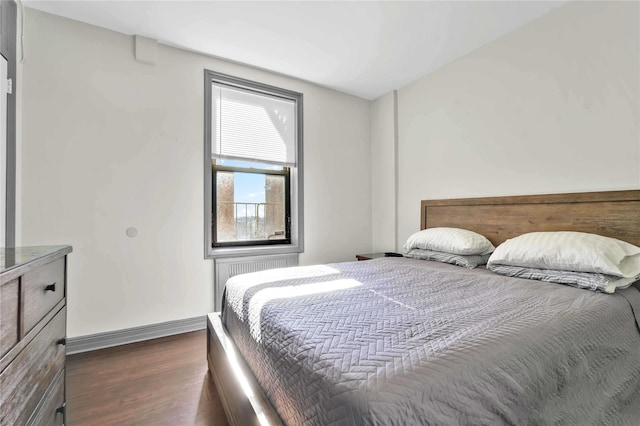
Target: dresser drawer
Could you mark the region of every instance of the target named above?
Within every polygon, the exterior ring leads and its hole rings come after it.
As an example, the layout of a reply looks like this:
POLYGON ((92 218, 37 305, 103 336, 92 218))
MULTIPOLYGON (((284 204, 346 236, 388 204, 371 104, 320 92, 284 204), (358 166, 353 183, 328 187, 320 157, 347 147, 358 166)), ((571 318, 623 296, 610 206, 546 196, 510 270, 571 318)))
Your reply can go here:
POLYGON ((64 370, 60 370, 52 385, 47 391, 41 403, 38 407, 36 411, 27 422, 27 426, 56 426, 64 424, 65 396, 65 388, 64 386, 65 374, 64 370))
POLYGON ((61 258, 32 271, 27 273, 21 278, 24 291, 24 300, 23 304, 24 308, 24 322, 23 333, 26 334, 65 296, 65 259, 61 258))
POLYGON ((64 368, 65 356, 65 346, 58 343, 59 339, 64 338, 66 331, 66 308, 62 308, 53 318, 0 375, 0 407, 0 425, 18 425, 25 424, 42 398, 49 385, 60 371, 64 368))
POLYGON ((19 320, 19 281, 16 279, 4 284, 0 288, 0 358, 10 350, 19 340, 19 320))

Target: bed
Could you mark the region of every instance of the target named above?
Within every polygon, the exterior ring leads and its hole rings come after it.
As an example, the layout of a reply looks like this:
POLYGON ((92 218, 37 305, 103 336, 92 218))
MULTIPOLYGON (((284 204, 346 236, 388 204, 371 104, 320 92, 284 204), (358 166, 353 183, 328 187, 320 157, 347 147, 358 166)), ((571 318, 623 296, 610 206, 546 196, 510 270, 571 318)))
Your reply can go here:
MULTIPOLYGON (((231 424, 390 424, 637 424, 640 412, 640 291, 634 286, 609 295, 561 285, 500 276, 482 268, 470 270, 451 265, 403 258, 385 258, 366 261, 296 268, 238 276, 227 291, 224 312, 208 315, 208 364, 231 424)), ((472 230, 486 236, 496 246, 513 237, 532 231, 575 231, 595 233, 640 245, 640 191, 612 191, 608 192, 422 201, 420 229, 448 226, 472 230)))

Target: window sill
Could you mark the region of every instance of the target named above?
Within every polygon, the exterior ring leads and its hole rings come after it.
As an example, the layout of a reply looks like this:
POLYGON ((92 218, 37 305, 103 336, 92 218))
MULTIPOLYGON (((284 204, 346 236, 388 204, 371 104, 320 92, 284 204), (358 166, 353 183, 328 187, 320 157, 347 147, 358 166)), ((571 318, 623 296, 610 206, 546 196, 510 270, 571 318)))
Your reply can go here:
POLYGON ((247 246, 243 247, 222 247, 210 248, 204 258, 210 259, 234 257, 269 255, 299 253, 303 253, 303 248, 295 244, 288 244, 284 245, 247 246))

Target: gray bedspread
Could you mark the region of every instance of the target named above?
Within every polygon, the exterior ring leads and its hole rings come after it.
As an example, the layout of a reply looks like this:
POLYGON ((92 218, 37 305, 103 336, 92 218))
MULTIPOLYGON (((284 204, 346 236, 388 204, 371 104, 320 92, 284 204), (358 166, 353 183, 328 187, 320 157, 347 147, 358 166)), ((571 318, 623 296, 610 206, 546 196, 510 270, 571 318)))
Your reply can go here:
POLYGON ((434 262, 397 258, 384 258, 366 261, 293 268, 242 275, 231 278, 227 285, 222 321, 271 402, 286 425, 640 425, 640 334, 631 305, 640 316, 640 298, 635 287, 610 295, 561 285, 500 276, 483 269, 471 270, 434 262))

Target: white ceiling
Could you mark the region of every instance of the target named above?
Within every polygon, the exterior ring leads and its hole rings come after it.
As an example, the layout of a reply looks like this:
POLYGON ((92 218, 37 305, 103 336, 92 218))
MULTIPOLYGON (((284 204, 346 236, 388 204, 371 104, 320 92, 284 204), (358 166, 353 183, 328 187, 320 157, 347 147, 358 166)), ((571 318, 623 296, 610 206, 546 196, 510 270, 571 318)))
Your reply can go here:
POLYGON ((334 1, 313 2, 309 1, 284 2, 270 1, 98 1, 22 0, 26 6, 131 35, 137 34, 155 39, 162 43, 203 53, 295 77, 367 99, 372 99, 405 85, 432 71, 486 44, 565 3, 565 1, 334 1))

